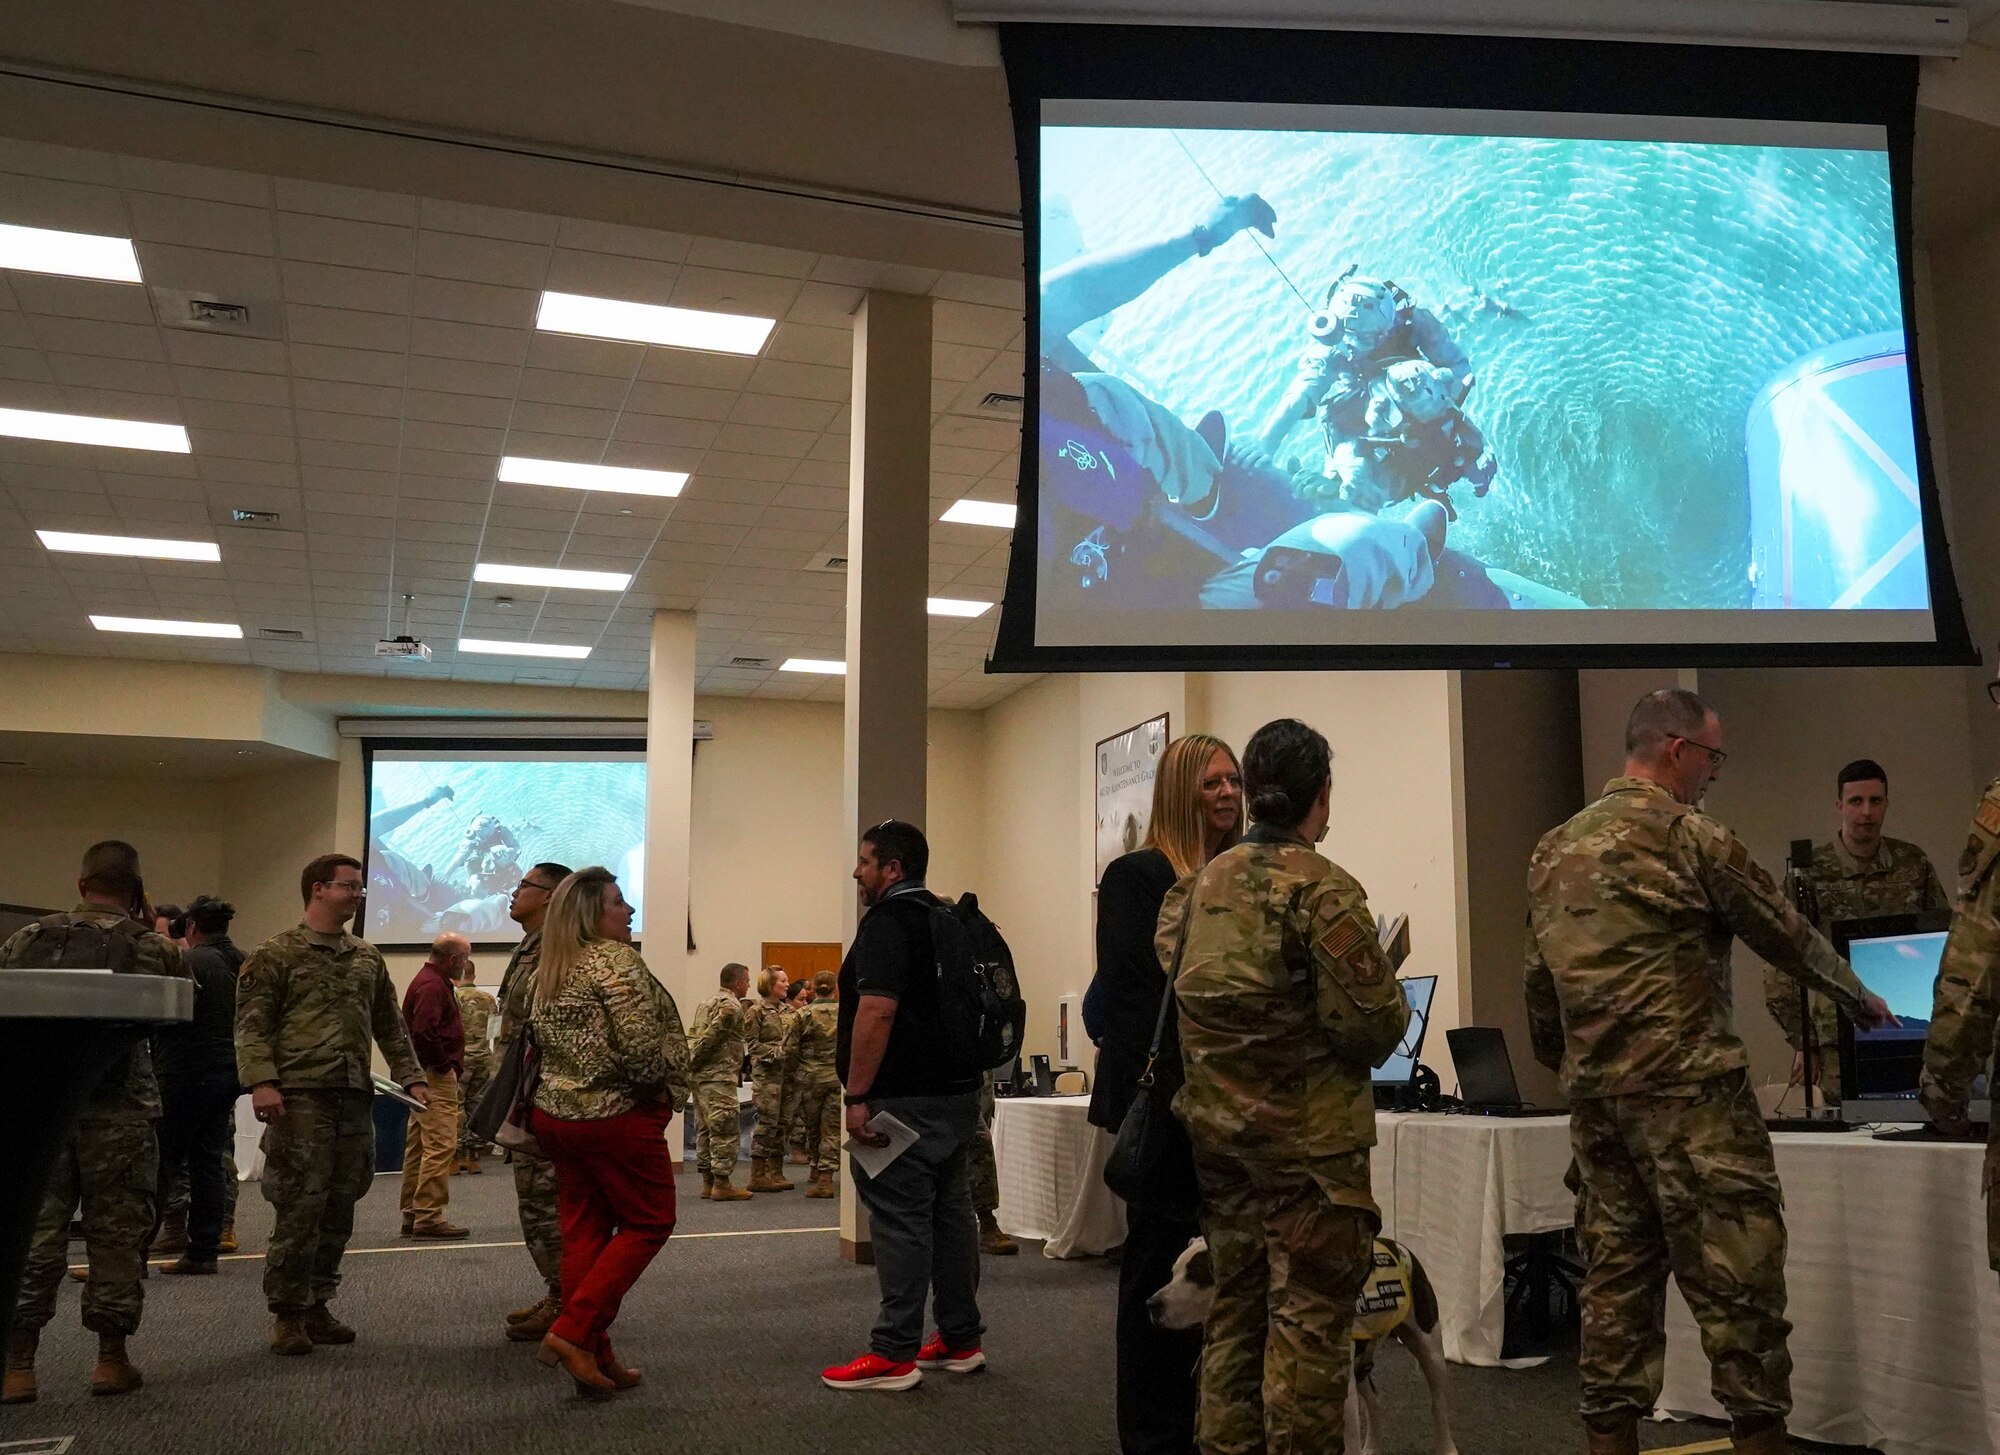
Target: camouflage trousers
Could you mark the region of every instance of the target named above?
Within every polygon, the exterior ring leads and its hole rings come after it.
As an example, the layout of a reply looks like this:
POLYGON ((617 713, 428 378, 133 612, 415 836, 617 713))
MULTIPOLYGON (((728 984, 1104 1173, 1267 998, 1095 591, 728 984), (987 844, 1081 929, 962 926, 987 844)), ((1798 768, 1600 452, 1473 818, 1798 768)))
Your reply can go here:
POLYGON ((808 1160, 815 1173, 831 1175, 837 1172, 841 1148, 844 1107, 840 1083, 830 1070, 823 1077, 812 1081, 801 1081, 799 1088, 801 1106, 799 1116, 806 1129, 805 1149, 808 1160))
POLYGON ((18 1327, 39 1332, 54 1316, 58 1291, 65 1278, 71 1217, 80 1204, 90 1274, 82 1295, 83 1327, 101 1334, 131 1335, 139 1328, 143 1298, 144 1247, 153 1227, 158 1166, 155 1132, 151 1121, 79 1123, 52 1171, 31 1243, 17 1305, 18 1327))
MULTIPOLYGON (((188 1169, 184 1161, 178 1167, 160 1166, 160 1223, 165 1224, 184 1224, 187 1215, 189 1191, 188 1169)), ((240 1175, 232 1150, 224 1156, 225 1180, 224 1209, 225 1226, 233 1226, 240 1187, 240 1175)))
POLYGON ((552 1298, 559 1304, 561 1300, 561 1277, 562 1241, 559 1216, 557 1180, 553 1163, 546 1159, 513 1153, 512 1160, 520 1223, 526 1247, 552 1298))
POLYGON ((1758 1422, 1787 1415, 1791 1407, 1782 1197, 1769 1138, 1745 1071, 1734 1071, 1673 1093, 1578 1099, 1572 1111, 1572 1188, 1577 1192, 1578 1234, 1588 1269, 1582 1290, 1581 1412, 1587 1422, 1605 1422, 1651 1411, 1661 1390, 1666 1343, 1664 1325, 1667 1280, 1671 1273, 1694 1315, 1711 1369, 1713 1395, 1734 1420, 1758 1422))
POLYGON ((703 1176, 725 1181, 733 1173, 739 1152, 741 1121, 735 1077, 698 1081, 694 1088, 693 1097, 697 1129, 697 1169, 703 1176))
POLYGON ((997 1210, 999 1195, 998 1175, 992 1133, 996 1110, 991 1076, 982 1076, 978 1094, 975 1134, 968 1146, 968 1179, 970 1197, 975 1213, 990 1214, 997 1210))
POLYGON ((461 1158, 469 1160, 476 1154, 485 1150, 487 1146, 470 1134, 466 1125, 467 1119, 478 1103, 491 1078, 491 1064, 468 1062, 460 1081, 461 1104, 458 1120, 458 1148, 461 1158))
POLYGON ((372 1185, 374 1154, 372 1100, 369 1093, 349 1090, 284 1090, 285 1114, 268 1124, 262 1141, 266 1160, 261 1189, 275 1213, 263 1282, 267 1305, 275 1314, 296 1315, 335 1296, 341 1279, 340 1265, 353 1230, 355 1205, 372 1185))
POLYGON ((1342 1455, 1355 1302, 1371 1269, 1378 1215, 1368 1194, 1367 1152, 1278 1164, 1247 1163, 1217 1151, 1197 1148, 1196 1161, 1202 1196, 1201 1219, 1212 1262, 1216 1295, 1203 1334, 1196 1440, 1202 1455, 1342 1455))
POLYGON ((802 1070, 786 1080, 782 1101, 781 1120, 788 1146, 794 1152, 807 1150, 811 1139, 804 1115, 805 1096, 807 1085, 807 1073, 802 1070))
POLYGON ((761 1065, 753 1062, 752 1102, 756 1115, 752 1136, 752 1158, 782 1160, 785 1152, 784 1079, 776 1063, 761 1065))

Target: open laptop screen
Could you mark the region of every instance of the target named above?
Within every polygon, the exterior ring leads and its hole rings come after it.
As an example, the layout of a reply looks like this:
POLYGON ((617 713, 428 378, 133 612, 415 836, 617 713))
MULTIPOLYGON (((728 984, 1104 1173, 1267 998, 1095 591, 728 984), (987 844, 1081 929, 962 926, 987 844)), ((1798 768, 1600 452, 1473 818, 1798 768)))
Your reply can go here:
POLYGON ((1373 1082, 1377 1085, 1406 1085, 1412 1079, 1428 1025, 1429 1014, 1437 976, 1417 976, 1399 981, 1411 1012, 1409 1024, 1402 1041, 1387 1061, 1373 1071, 1373 1082))

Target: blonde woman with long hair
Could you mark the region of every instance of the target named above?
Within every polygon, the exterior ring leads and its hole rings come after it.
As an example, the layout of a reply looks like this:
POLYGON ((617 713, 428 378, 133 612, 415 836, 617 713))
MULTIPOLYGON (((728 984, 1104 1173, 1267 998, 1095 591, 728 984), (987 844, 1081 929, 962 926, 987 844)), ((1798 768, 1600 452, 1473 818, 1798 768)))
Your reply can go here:
MULTIPOLYGON (((1207 734, 1189 734, 1169 744, 1158 765, 1149 827, 1141 847, 1111 862, 1098 889, 1095 974, 1084 1003, 1085 1027, 1099 1048, 1089 1120, 1114 1133, 1133 1101, 1167 983, 1153 945, 1162 903, 1172 886, 1236 843, 1241 833, 1242 782, 1236 757, 1226 743, 1207 734)), ((1128 1234, 1121 1265, 1117 1325, 1117 1411, 1120 1442, 1125 1455, 1193 1455, 1198 1335, 1158 1330, 1152 1323, 1145 1301, 1171 1278, 1173 1262, 1199 1232, 1198 1225, 1128 1207, 1128 1234)), ((1178 1043, 1162 1047, 1162 1060, 1178 1068, 1178 1043)))
POLYGON ((667 1147, 665 1131, 690 1091, 689 1055, 677 1006, 629 942, 634 911, 608 869, 593 866, 571 874, 556 887, 547 911, 529 1021, 541 1062, 532 1129, 556 1173, 563 1242, 561 1311, 542 1344, 541 1362, 566 1367, 581 1394, 598 1398, 639 1383, 639 1373, 618 1363, 607 1335, 623 1297, 672 1233, 677 1218, 674 1177, 679 1158, 667 1147))

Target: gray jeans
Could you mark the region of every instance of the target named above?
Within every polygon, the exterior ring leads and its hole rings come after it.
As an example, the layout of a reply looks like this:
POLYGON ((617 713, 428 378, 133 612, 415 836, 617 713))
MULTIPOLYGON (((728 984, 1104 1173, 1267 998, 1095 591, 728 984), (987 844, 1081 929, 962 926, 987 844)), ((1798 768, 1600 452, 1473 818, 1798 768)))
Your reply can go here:
POLYGON ((853 1167, 855 1191, 869 1212, 874 1257, 881 1293, 880 1313, 870 1339, 871 1351, 896 1362, 912 1360, 923 1342, 926 1303, 934 1303, 936 1326, 950 1347, 959 1350, 977 1346, 984 1329, 975 1297, 980 1276, 978 1230, 967 1181, 968 1150, 978 1120, 973 1093, 953 1096, 893 1098, 870 1102, 871 1112, 887 1111, 919 1133, 918 1140, 877 1178, 853 1167))

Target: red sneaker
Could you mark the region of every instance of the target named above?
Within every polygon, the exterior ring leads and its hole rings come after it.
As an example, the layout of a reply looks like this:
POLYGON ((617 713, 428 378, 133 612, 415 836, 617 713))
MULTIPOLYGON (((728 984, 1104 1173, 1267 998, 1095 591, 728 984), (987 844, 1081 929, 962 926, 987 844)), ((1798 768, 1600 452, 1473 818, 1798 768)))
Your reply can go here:
POLYGON ((908 1389, 920 1383, 922 1376, 915 1363, 910 1361, 896 1362, 871 1352, 861 1355, 846 1365, 829 1367, 822 1371, 822 1384, 837 1390, 881 1389, 895 1391, 908 1389))
POLYGON ((940 1369, 960 1373, 969 1373, 984 1368, 986 1361, 980 1346, 976 1345, 955 1351, 947 1345, 941 1333, 936 1333, 923 1347, 916 1356, 915 1364, 924 1369, 940 1369))

